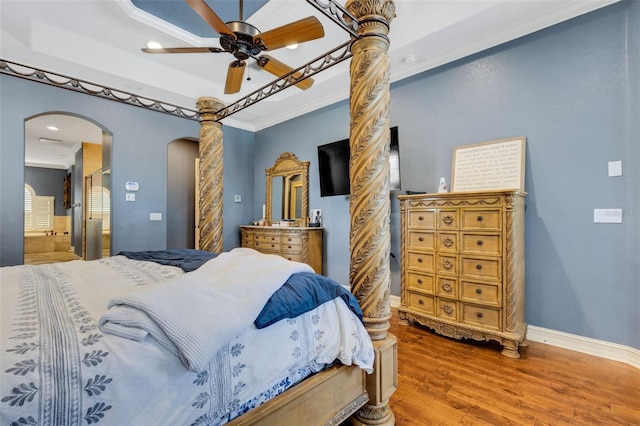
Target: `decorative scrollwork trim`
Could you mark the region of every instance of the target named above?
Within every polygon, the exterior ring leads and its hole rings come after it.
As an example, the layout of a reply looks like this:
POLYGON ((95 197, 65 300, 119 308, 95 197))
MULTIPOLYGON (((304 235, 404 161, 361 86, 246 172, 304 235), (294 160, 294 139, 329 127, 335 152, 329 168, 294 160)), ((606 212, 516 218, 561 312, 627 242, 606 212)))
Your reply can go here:
POLYGON ((135 94, 94 83, 20 64, 0 59, 0 73, 9 75, 69 90, 94 96, 151 110, 192 120, 198 120, 198 111, 175 105, 165 102, 140 96, 135 94))
POLYGON ((339 425, 344 422, 347 418, 355 413, 359 409, 365 405, 369 401, 369 397, 366 393, 358 397, 355 401, 354 401, 338 413, 331 419, 327 422, 326 422, 324 426, 335 426, 339 425))
POLYGON ((357 18, 352 15, 347 9, 334 0, 308 0, 306 1, 315 7, 329 18, 335 22, 346 31, 350 33, 354 38, 359 38, 358 31, 358 23, 357 18))

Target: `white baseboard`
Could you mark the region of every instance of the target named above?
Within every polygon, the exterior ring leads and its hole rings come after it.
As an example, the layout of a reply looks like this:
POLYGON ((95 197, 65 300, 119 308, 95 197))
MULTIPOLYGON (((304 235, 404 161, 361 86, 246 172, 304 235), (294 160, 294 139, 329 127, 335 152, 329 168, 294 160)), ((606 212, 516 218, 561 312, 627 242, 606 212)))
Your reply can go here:
POLYGON ((557 331, 529 325, 527 335, 529 340, 547 344, 603 358, 628 364, 636 368, 640 369, 640 350, 622 345, 557 331))
MULTIPOLYGON (((625 363, 634 367, 640 369, 640 350, 617 344, 566 333, 535 326, 528 325, 527 338, 532 341, 543 343, 558 347, 625 363)), ((400 307, 400 297, 391 295, 390 300, 391 307, 400 307)))

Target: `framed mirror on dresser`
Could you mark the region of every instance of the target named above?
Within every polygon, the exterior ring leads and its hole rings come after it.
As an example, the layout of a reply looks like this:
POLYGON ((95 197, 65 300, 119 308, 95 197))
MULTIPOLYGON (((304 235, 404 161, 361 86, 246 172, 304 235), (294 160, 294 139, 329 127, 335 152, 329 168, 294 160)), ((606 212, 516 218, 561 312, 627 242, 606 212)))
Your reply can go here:
POLYGON ((276 160, 273 167, 266 169, 266 193, 263 226, 249 225, 240 227, 242 247, 249 247, 264 253, 277 254, 290 260, 307 263, 319 274, 323 274, 323 227, 309 227, 309 161, 300 161, 292 152, 284 152, 276 160))

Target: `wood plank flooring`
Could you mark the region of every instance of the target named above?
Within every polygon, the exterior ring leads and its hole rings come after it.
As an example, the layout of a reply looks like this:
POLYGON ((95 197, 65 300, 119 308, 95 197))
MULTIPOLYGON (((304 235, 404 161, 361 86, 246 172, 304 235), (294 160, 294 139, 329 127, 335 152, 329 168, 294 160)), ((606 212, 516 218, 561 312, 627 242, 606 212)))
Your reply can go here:
POLYGON ((389 401, 398 426, 453 425, 640 425, 640 370, 629 365, 536 342, 530 342, 528 347, 520 349, 521 359, 513 359, 500 355, 501 346, 493 343, 453 340, 436 334, 421 326, 403 326, 398 324, 397 310, 393 309, 390 332, 398 338, 398 388, 389 401))

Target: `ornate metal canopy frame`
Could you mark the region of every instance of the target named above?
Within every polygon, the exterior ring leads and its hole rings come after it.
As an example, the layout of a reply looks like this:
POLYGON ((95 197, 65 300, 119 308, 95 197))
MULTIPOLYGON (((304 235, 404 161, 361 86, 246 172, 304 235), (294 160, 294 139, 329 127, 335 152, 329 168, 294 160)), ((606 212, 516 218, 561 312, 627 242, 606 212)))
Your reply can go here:
MULTIPOLYGON (((281 91, 345 60, 351 58, 351 43, 360 37, 357 33, 358 26, 357 21, 346 9, 334 0, 305 0, 350 34, 351 39, 300 67, 288 73, 233 103, 215 112, 217 122, 281 91)), ((94 96, 127 104, 192 120, 198 121, 200 113, 196 109, 191 109, 91 82, 17 63, 6 60, 0 58, 0 73, 9 75, 94 96)))

